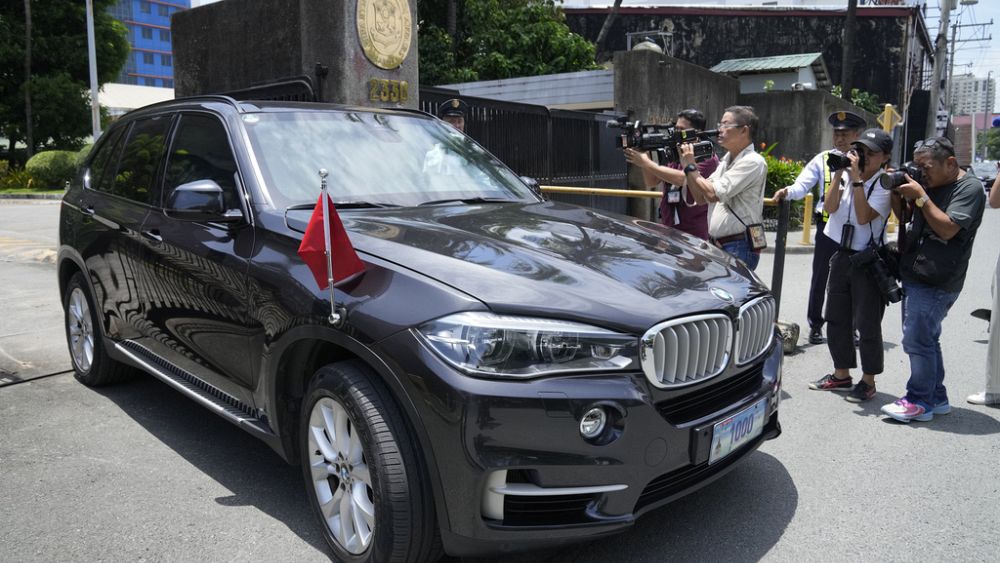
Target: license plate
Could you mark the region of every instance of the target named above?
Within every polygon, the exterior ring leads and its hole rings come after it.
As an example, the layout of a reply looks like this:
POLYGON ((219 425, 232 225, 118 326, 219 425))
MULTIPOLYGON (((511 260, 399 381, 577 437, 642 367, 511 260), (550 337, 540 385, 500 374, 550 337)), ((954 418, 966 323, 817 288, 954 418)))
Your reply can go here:
POLYGON ((757 437, 762 433, 767 405, 767 397, 748 408, 714 425, 712 442, 709 460, 710 464, 722 459, 736 449, 757 437))

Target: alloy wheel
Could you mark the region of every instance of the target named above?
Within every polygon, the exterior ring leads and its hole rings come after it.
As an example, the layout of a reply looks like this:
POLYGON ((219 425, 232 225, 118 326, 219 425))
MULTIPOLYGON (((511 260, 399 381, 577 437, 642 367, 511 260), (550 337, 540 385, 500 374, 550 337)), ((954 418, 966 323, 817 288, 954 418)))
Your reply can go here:
POLYGON ((86 296, 81 288, 77 287, 71 291, 68 305, 66 322, 70 339, 70 348, 74 364, 82 372, 87 372, 91 367, 94 356, 94 342, 93 321, 86 296))
POLYGON ((346 409, 337 401, 328 397, 321 397, 314 405, 310 414, 308 434, 309 458, 313 488, 325 523, 338 544, 349 553, 361 555, 371 544, 374 536, 375 524, 374 493, 366 454, 358 429, 351 420, 346 409))

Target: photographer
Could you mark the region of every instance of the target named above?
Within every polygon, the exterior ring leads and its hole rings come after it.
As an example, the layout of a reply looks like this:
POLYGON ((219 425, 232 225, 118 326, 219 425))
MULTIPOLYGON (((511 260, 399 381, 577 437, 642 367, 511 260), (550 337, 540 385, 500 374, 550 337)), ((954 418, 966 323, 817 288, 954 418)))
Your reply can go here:
MULTIPOLYGON (((708 202, 694 196, 688 188, 685 176, 680 163, 670 162, 665 165, 657 164, 643 151, 625 147, 624 152, 626 161, 640 168, 647 188, 658 184, 663 194, 660 205, 660 216, 662 223, 703 239, 708 239, 708 202)), ((675 125, 677 129, 703 131, 706 126, 706 120, 703 114, 695 109, 686 109, 677 114, 675 125)), ((713 154, 710 158, 697 163, 699 174, 706 177, 712 174, 719 164, 718 157, 713 154)))
POLYGON ((833 372, 810 384, 810 388, 816 390, 834 390, 851 389, 846 399, 854 403, 871 399, 875 392, 875 376, 883 372, 884 358, 881 324, 887 299, 879 285, 879 272, 874 268, 882 266, 881 262, 874 263, 875 249, 884 244, 885 225, 890 209, 890 192, 879 187, 878 180, 890 158, 893 144, 891 137, 879 129, 869 129, 864 132, 847 155, 851 164, 847 170, 848 182, 843 181, 844 169, 838 171, 828 187, 823 201, 830 218, 826 226, 827 235, 839 246, 830 261, 826 315, 828 326, 828 345, 834 365, 833 372), (852 326, 860 333, 859 349, 861 358, 862 377, 854 387, 849 370, 857 366, 852 326))
POLYGON ((823 232, 828 216, 823 209, 824 195, 835 171, 843 166, 843 155, 851 149, 851 143, 857 140, 866 124, 862 117, 850 111, 839 111, 829 114, 828 121, 833 128, 833 149, 820 152, 807 163, 791 185, 776 191, 773 196, 777 202, 787 198, 794 200, 803 199, 814 187, 818 185, 819 192, 815 210, 816 235, 812 266, 812 275, 809 293, 807 315, 810 328, 809 339, 810 344, 823 344, 826 340, 823 336, 823 307, 826 294, 826 286, 829 273, 829 262, 838 246, 823 232))
POLYGON ((751 270, 755 270, 760 258, 760 250, 766 246, 762 223, 763 197, 768 167, 763 157, 756 153, 753 145, 758 126, 758 119, 750 106, 733 106, 726 109, 719 125, 718 144, 727 151, 716 170, 706 179, 701 174, 695 161, 694 146, 688 143, 679 146, 680 159, 689 189, 696 199, 716 203, 712 211, 709 226, 709 240, 732 255, 743 260, 751 270))
POLYGON ((939 339, 943 320, 958 297, 963 286, 974 241, 985 208, 985 197, 981 181, 959 169, 952 143, 946 138, 934 137, 918 143, 914 155, 915 165, 901 178, 906 180, 892 191, 892 202, 898 216, 902 217, 904 200, 914 206, 912 223, 907 232, 907 244, 901 256, 900 269, 905 294, 903 330, 903 347, 910 360, 910 375, 905 396, 883 407, 881 412, 901 422, 932 420, 935 414, 948 414, 950 408, 943 380, 945 375, 939 339))

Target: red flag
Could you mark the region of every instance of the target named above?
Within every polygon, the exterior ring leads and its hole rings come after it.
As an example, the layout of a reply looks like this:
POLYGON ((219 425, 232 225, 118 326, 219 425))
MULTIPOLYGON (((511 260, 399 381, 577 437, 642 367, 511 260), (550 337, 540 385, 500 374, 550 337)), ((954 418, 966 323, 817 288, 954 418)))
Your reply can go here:
MULTIPOLYGON (((325 255, 326 246, 324 241, 323 198, 325 194, 321 193, 313 212, 298 250, 298 254, 310 269, 320 289, 327 289, 328 283, 327 261, 325 255)), ((328 198, 330 218, 329 222, 330 244, 334 284, 352 277, 364 271, 364 266, 354 249, 332 202, 328 198)))

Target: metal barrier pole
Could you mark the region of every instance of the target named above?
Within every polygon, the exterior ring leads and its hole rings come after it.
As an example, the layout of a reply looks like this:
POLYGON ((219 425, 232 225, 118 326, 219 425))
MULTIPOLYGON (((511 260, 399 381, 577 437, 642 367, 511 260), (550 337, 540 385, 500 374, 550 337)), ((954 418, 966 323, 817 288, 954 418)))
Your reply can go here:
POLYGON ((775 300, 775 318, 779 319, 785 258, 788 227, 790 216, 790 203, 786 198, 778 203, 779 216, 778 219, 778 227, 775 244, 775 255, 773 267, 771 290, 775 300))
POLYGON ((807 193, 804 199, 802 240, 800 241, 804 245, 811 245, 811 240, 812 219, 813 211, 813 197, 812 193, 807 193))

